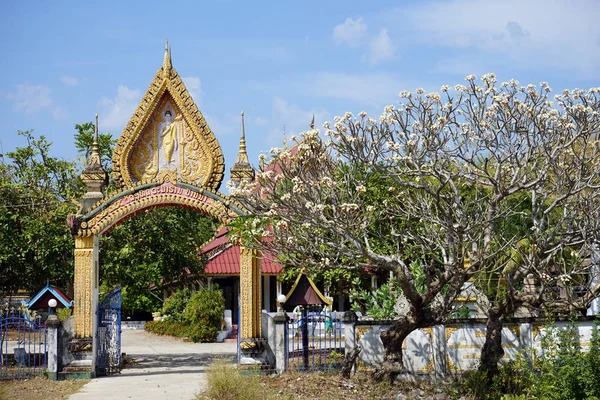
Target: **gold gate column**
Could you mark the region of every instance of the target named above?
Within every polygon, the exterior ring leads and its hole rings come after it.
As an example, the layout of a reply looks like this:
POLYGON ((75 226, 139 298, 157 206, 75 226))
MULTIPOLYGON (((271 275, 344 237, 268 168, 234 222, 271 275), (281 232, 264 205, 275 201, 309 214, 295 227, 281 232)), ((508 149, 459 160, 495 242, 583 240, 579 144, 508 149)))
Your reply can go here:
POLYGON ((96 235, 87 237, 75 237, 75 252, 74 257, 75 261, 74 282, 74 338, 88 338, 93 337, 95 323, 94 322, 98 291, 98 240, 96 235))
POLYGON ((256 250, 245 248, 240 246, 240 273, 241 311, 241 330, 240 334, 242 339, 251 338, 256 338, 261 336, 261 270, 260 253, 256 250))

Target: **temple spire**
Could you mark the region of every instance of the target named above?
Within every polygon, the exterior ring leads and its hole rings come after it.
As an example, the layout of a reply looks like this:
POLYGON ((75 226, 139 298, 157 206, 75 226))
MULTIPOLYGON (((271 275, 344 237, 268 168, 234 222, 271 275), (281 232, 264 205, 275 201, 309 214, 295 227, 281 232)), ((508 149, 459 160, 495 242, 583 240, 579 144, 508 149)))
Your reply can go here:
POLYGON ((248 183, 253 181, 255 176, 255 172, 249 162, 246 146, 244 116, 243 110, 241 113, 241 133, 239 151, 236 160, 236 162, 230 171, 231 180, 237 188, 241 182, 248 183))
POLYGON ((163 70, 168 72, 171 68, 172 70, 171 54, 171 50, 168 43, 168 39, 166 39, 165 44, 165 51, 163 63, 163 70))
POLYGON ((108 176, 101 163, 98 134, 98 114, 96 113, 95 118, 96 118, 94 130, 91 154, 81 175, 81 179, 86 186, 86 192, 81 199, 81 207, 80 212, 85 213, 98 201, 103 198, 102 190, 108 182, 108 176))
POLYGON ((241 133, 239 149, 236 161, 236 163, 242 163, 249 164, 249 161, 246 148, 245 131, 244 117, 244 113, 242 110, 241 115, 241 133))
POLYGON ((88 165, 101 165, 98 136, 98 115, 96 112, 95 119, 95 128, 93 138, 92 149, 89 161, 88 160, 88 165))

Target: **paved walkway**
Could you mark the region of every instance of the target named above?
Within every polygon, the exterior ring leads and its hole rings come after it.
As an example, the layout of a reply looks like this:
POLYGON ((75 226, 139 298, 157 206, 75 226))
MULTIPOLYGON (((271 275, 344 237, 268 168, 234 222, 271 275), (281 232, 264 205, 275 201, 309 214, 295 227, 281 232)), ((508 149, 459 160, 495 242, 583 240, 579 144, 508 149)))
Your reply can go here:
POLYGON ((154 400, 173 399, 191 400, 206 387, 205 368, 215 359, 224 358, 232 362, 236 361, 237 343, 187 343, 175 338, 156 336, 141 330, 122 330, 122 352, 127 353, 127 359, 133 359, 134 363, 123 369, 120 374, 112 376, 93 379, 77 393, 70 396, 68 400, 133 399, 154 400))

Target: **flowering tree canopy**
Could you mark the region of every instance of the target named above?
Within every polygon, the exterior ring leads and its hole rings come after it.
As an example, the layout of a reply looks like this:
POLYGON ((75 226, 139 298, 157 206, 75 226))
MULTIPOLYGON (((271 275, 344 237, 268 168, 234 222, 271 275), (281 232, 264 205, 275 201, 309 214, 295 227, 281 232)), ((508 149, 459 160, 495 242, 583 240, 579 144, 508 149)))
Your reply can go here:
MULTIPOLYGON (((466 84, 441 88, 441 93, 401 92, 398 106, 388 106, 377 121, 363 112, 336 117, 333 126, 326 122, 323 136, 316 128, 303 133, 300 139, 292 137, 293 147, 271 148, 271 160, 262 168, 255 183, 234 189, 234 194, 243 195, 256 216, 244 222, 252 233, 246 237, 272 236, 272 240, 260 240, 261 247, 281 255, 287 264, 318 268, 356 268, 371 267, 393 271, 403 294, 401 316, 391 329, 382 333, 387 365, 402 367, 401 346, 406 335, 416 328, 442 322, 449 314, 454 299, 469 278, 492 279, 503 288, 502 295, 490 300, 498 316, 526 303, 537 305, 544 300, 545 287, 584 273, 584 263, 555 261, 573 251, 573 260, 585 258, 597 242, 600 225, 600 147, 598 142, 600 89, 566 91, 551 101, 548 84, 521 86, 515 80, 498 84, 493 74, 486 74, 478 81, 474 75, 466 76, 466 84), (538 288, 535 292, 523 290, 523 278, 531 274, 538 288)), ((577 301, 590 302, 592 290, 577 301)))

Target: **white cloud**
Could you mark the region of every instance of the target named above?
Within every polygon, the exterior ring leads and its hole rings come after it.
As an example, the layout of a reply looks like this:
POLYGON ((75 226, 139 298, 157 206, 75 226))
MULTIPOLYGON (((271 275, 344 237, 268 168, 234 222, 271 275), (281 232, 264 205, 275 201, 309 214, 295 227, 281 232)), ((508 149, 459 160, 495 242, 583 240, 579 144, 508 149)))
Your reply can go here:
POLYGON ((367 25, 362 21, 364 20, 360 17, 356 19, 349 17, 344 21, 344 23, 336 25, 333 31, 333 36, 335 44, 346 44, 352 46, 357 46, 362 38, 363 38, 367 30, 367 25))
POLYGON ((202 100, 202 94, 201 83, 199 77, 181 77, 188 91, 192 97, 198 108, 201 108, 202 100))
POLYGON ((67 115, 67 114, 66 110, 62 107, 55 107, 52 111, 52 115, 54 119, 58 120, 62 120, 66 119, 67 115))
POLYGON ((393 75, 381 73, 363 74, 354 74, 331 72, 323 72, 308 77, 304 82, 297 86, 298 90, 307 95, 315 95, 321 97, 335 98, 352 101, 359 106, 372 106, 381 107, 392 102, 397 101, 397 96, 400 91, 414 89, 416 86, 408 82, 402 81, 393 75))
POLYGON ((382 28, 379 34, 373 38, 371 40, 369 44, 369 52, 368 56, 369 62, 373 65, 377 64, 382 61, 393 57, 395 53, 395 46, 394 46, 386 28, 382 28))
POLYGON ((102 98, 100 101, 100 107, 102 111, 100 114, 100 118, 102 129, 106 129, 116 133, 122 130, 132 115, 141 98, 141 91, 137 89, 130 89, 124 85, 118 86, 116 98, 112 99, 102 98))
POLYGON ((264 118, 258 117, 256 117, 255 120, 255 124, 258 126, 266 126, 268 124, 269 120, 264 118))
POLYGON ((69 87, 73 87, 78 85, 79 84, 79 80, 75 77, 71 76, 63 76, 61 77, 61 81, 65 86, 69 87))
POLYGON ((16 86, 16 92, 8 93, 6 97, 14 102, 14 106, 15 110, 24 112, 27 114, 32 114, 44 109, 51 108, 54 103, 51 97, 51 89, 45 86, 39 85, 20 84, 16 86))
POLYGON ((538 0, 523 1, 519 0, 452 0, 443 2, 419 2, 412 6, 404 7, 386 16, 392 20, 405 20, 405 28, 413 42, 418 41, 433 45, 450 47, 458 51, 462 49, 476 49, 484 52, 508 55, 519 66, 543 68, 550 66, 562 69, 573 69, 593 76, 600 66, 600 26, 597 22, 597 17, 600 13, 600 2, 589 0, 576 1, 558 0, 554 1, 538 0))
POLYGON ((322 108, 318 108, 304 109, 297 105, 291 103, 277 96, 273 98, 272 111, 272 117, 269 124, 269 131, 268 135, 264 136, 263 144, 265 149, 272 146, 281 146, 283 139, 284 128, 288 141, 291 135, 296 135, 309 129, 310 124, 314 114, 315 122, 315 127, 321 127, 324 122, 330 119, 330 115, 328 111, 322 108))

